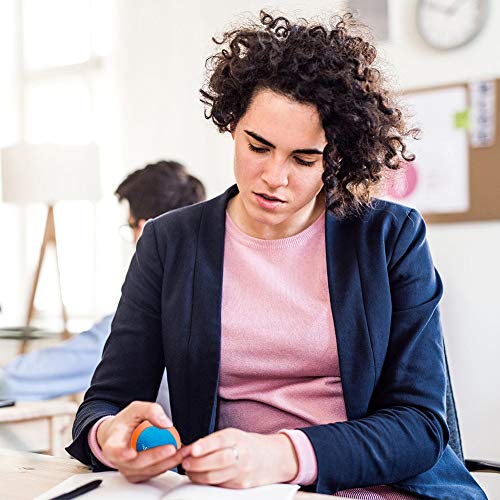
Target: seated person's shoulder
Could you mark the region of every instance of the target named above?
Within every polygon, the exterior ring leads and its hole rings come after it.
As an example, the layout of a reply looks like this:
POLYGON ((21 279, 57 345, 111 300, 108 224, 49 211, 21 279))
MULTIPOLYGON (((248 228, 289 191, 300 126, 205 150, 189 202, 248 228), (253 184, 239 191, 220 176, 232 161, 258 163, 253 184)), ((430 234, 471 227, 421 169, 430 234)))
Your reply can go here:
POLYGON ((380 229, 393 230, 401 230, 403 226, 408 226, 409 229, 419 226, 423 221, 422 217, 416 209, 397 203, 386 200, 375 198, 368 207, 364 209, 363 214, 361 218, 362 224, 380 229))
POLYGON ((369 205, 365 207, 360 215, 351 219, 352 222, 345 227, 347 231, 352 232, 361 244, 375 248, 392 247, 398 241, 406 240, 410 241, 417 237, 425 237, 425 224, 419 212, 413 208, 389 201, 376 198, 369 205))

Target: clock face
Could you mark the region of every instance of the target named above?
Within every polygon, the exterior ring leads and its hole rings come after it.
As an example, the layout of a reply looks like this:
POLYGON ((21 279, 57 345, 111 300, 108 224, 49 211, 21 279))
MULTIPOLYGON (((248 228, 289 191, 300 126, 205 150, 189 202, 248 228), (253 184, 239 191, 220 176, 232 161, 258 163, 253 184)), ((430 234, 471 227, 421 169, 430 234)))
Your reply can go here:
POLYGON ((437 49, 444 50, 458 48, 473 40, 481 31, 488 17, 489 5, 489 0, 419 0, 417 6, 417 24, 420 34, 428 44, 437 49))

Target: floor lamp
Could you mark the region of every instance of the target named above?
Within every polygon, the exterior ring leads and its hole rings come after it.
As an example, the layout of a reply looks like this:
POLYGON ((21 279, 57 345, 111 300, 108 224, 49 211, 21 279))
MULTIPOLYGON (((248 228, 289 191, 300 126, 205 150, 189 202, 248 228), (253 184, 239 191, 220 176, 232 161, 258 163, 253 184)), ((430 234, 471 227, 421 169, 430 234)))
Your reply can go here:
POLYGON ((35 310, 34 304, 41 271, 48 246, 54 245, 57 267, 57 276, 63 326, 63 338, 68 338, 67 321, 67 314, 64 303, 61 284, 54 213, 54 206, 58 201, 97 200, 101 197, 100 186, 98 152, 96 145, 76 146, 54 145, 46 144, 42 145, 20 144, 2 150, 1 158, 2 172, 2 201, 19 205, 43 202, 47 207, 47 214, 43 239, 41 244, 38 261, 31 288, 20 350, 21 354, 26 351, 29 328, 34 318, 35 310))

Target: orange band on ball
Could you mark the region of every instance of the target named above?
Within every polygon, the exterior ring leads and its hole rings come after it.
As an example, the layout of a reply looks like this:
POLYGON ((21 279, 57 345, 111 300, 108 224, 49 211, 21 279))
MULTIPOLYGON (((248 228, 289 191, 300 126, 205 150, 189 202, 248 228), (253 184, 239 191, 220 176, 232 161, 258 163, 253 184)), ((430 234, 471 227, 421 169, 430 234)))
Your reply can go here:
POLYGON ((137 441, 142 431, 147 428, 152 426, 152 425, 148 420, 144 421, 133 431, 131 439, 131 446, 135 451, 136 447, 137 441))
POLYGON ((174 438, 177 444, 177 449, 180 449, 182 445, 179 434, 175 427, 168 427, 167 429, 170 431, 174 438))

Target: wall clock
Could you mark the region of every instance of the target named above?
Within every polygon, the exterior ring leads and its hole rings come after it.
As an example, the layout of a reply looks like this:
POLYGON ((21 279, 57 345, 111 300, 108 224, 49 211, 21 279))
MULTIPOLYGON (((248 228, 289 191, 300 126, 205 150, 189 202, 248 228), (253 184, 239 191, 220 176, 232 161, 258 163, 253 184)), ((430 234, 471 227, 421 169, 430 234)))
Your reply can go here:
POLYGON ((417 27, 420 34, 427 44, 436 49, 443 50, 455 49, 464 46, 476 38, 484 27, 488 18, 490 0, 418 0, 417 7, 417 27))

